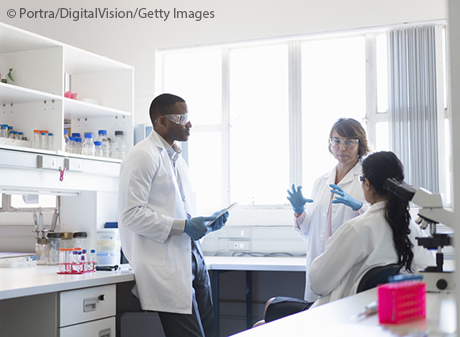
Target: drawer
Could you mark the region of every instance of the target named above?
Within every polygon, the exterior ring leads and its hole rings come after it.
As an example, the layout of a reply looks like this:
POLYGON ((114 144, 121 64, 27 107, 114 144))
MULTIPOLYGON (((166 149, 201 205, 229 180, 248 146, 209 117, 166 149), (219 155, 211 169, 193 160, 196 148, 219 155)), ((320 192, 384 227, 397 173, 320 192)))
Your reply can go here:
POLYGON ((103 319, 80 324, 66 327, 58 329, 60 333, 59 336, 63 337, 116 337, 116 324, 115 317, 111 317, 109 318, 103 319))
POLYGON ((108 285, 106 286, 94 287, 77 290, 62 292, 60 294, 60 322, 59 326, 62 327, 83 322, 105 318, 111 316, 115 316, 116 312, 116 285, 108 285))

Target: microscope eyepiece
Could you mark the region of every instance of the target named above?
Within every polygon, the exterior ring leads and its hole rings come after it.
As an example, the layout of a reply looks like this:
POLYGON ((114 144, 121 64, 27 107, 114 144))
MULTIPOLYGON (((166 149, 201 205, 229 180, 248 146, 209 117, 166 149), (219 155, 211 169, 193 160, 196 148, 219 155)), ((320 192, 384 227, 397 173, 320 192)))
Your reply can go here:
POLYGON ((387 178, 383 186, 383 188, 393 193, 400 198, 407 201, 411 201, 416 191, 415 189, 403 182, 399 182, 394 178, 387 178))

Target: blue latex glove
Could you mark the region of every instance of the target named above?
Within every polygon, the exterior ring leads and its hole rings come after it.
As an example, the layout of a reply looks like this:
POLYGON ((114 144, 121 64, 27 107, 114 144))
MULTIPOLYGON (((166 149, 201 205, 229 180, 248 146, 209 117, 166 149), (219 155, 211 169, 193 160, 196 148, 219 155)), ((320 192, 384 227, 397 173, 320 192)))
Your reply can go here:
POLYGON ((216 219, 215 215, 209 217, 196 217, 186 220, 186 224, 185 226, 184 233, 185 233, 190 236, 193 240, 198 240, 205 236, 205 235, 212 230, 207 225, 207 223, 216 219))
POLYGON ((288 190, 287 191, 289 196, 287 198, 291 204, 295 213, 303 213, 305 209, 304 205, 308 202, 309 203, 313 202, 313 200, 304 198, 301 191, 302 187, 303 186, 298 186, 296 190, 294 183, 292 186, 292 191, 288 190))
MULTIPOLYGON (((229 212, 228 211, 225 213, 220 217, 212 224, 210 226, 208 224, 208 228, 209 227, 211 232, 218 230, 219 230, 224 226, 227 221, 229 216, 229 212)), ((218 211, 212 214, 213 217, 217 217, 217 215, 223 210, 219 211, 218 211)))
POLYGON ((363 205, 363 203, 355 199, 345 192, 344 192, 342 188, 337 185, 333 184, 328 185, 332 188, 331 192, 336 194, 335 198, 331 202, 335 204, 341 203, 352 208, 352 209, 356 211, 360 209, 363 205))

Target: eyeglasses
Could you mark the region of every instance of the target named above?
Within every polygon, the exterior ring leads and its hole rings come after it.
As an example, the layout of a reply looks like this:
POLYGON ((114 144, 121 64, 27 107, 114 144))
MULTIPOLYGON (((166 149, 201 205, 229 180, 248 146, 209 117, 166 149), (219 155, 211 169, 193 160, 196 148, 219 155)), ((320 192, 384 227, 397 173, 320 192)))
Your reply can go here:
POLYGON ((163 115, 165 118, 177 124, 186 126, 185 125, 188 123, 188 113, 184 113, 186 114, 167 114, 163 115))
POLYGON ((342 144, 346 147, 352 147, 359 143, 359 140, 357 139, 350 139, 342 140, 338 138, 331 138, 330 140, 330 144, 334 147, 338 147, 342 144))
POLYGON ((360 175, 359 178, 360 182, 362 182, 366 180, 367 178, 364 176, 360 175))

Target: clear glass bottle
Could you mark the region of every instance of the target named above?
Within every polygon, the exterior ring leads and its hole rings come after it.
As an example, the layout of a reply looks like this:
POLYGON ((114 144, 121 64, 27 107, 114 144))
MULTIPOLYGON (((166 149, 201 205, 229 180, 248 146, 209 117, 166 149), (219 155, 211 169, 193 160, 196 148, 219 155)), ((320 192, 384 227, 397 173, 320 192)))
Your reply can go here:
POLYGON ((79 248, 80 250, 86 248, 86 244, 87 232, 74 232, 72 236, 73 238, 73 245, 74 249, 75 249, 79 248))
POLYGON ((36 244, 35 243, 36 261, 37 265, 43 265, 48 264, 49 250, 48 240, 45 238, 38 238, 36 244))
POLYGON ((65 148, 65 152, 67 152, 71 153, 70 149, 70 145, 68 144, 70 144, 69 131, 68 129, 64 129, 64 136, 65 148))
POLYGON ((27 140, 24 138, 26 138, 23 133, 24 132, 19 132, 19 136, 18 139, 21 140, 27 140))
POLYGON ((8 133, 7 137, 10 138, 10 134, 13 130, 13 126, 8 125, 8 133))
POLYGON ((76 137, 75 140, 75 152, 73 153, 78 154, 82 154, 82 139, 80 137, 76 137))
POLYGON ((15 139, 15 131, 13 130, 9 130, 8 137, 10 139, 15 139))
POLYGON ((113 146, 113 152, 114 156, 112 157, 119 159, 124 159, 127 151, 127 147, 125 142, 124 139, 124 132, 122 131, 115 131, 115 138, 113 146))
POLYGON ((100 141, 96 141, 94 142, 95 148, 95 156, 100 157, 104 157, 103 152, 103 143, 100 141))
POLYGON ((93 134, 91 133, 85 133, 85 138, 84 142, 82 146, 82 154, 90 156, 94 156, 95 154, 95 146, 93 140, 93 134))
POLYGON ((59 258, 59 254, 60 248, 59 241, 61 234, 57 232, 48 232, 47 236, 49 243, 49 264, 54 265, 58 264, 59 258))
POLYGON ((111 146, 110 141, 107 137, 107 131, 105 130, 99 130, 98 133, 98 137, 97 141, 101 141, 102 143, 102 157, 104 157, 109 158, 111 155, 111 146))

